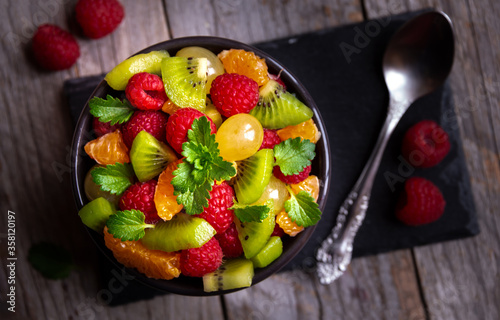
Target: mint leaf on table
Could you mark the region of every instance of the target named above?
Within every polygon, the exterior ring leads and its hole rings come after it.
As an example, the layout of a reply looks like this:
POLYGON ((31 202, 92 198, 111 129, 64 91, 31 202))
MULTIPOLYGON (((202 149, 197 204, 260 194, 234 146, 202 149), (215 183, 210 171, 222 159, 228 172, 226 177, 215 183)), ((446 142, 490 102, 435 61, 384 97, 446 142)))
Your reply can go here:
POLYGON ((141 211, 137 210, 126 210, 124 211, 118 211, 117 213, 110 216, 105 225, 108 227, 108 232, 114 236, 115 238, 119 238, 123 241, 128 241, 132 240, 135 241, 141 239, 145 234, 145 228, 154 228, 154 225, 145 223, 145 215, 141 211))
POLYGON ((305 191, 301 191, 295 195, 287 185, 290 195, 290 199, 284 202, 285 210, 292 221, 296 223, 299 226, 308 227, 316 224, 320 220, 321 216, 321 212, 318 207, 318 204, 314 200, 310 193, 305 191))
POLYGON ((294 138, 295 139, 290 138, 282 142, 274 147, 275 165, 278 165, 284 175, 292 175, 297 174, 302 171, 306 167, 311 165, 311 161, 315 156, 315 144, 306 139, 302 141, 300 137, 294 138))
POLYGON ((100 186, 101 190, 110 192, 110 193, 118 195, 122 194, 127 188, 131 186, 134 178, 134 173, 133 169, 131 165, 127 163, 123 164, 118 162, 113 165, 108 165, 105 167, 97 167, 92 169, 91 173, 94 183, 100 186))
POLYGON ((183 161, 173 173, 174 177, 171 182, 174 187, 174 195, 177 195, 177 202, 183 205, 186 212, 191 215, 202 213, 204 207, 208 206, 209 193, 215 180, 228 180, 237 173, 232 163, 222 159, 215 138, 215 134, 211 134, 211 127, 207 117, 204 116, 194 120, 190 130, 188 130, 188 139, 183 145, 182 155, 185 157, 183 161))
POLYGON ((273 204, 272 200, 268 200, 272 203, 267 203, 263 205, 241 205, 236 203, 229 209, 234 210, 235 216, 242 222, 262 222, 268 215, 271 210, 273 204))
POLYGON ((112 126, 117 123, 122 123, 128 121, 132 115, 134 111, 134 109, 127 100, 120 101, 120 99, 112 97, 111 95, 107 95, 106 99, 104 99, 97 97, 92 98, 89 102, 90 109, 90 113, 95 117, 99 118, 99 121, 104 122, 110 122, 112 126))
POLYGON ((28 260, 34 269, 40 272, 45 277, 51 279, 62 279, 68 277, 74 266, 72 257, 69 251, 64 248, 57 245, 46 242, 41 242, 31 246, 28 255, 28 260))

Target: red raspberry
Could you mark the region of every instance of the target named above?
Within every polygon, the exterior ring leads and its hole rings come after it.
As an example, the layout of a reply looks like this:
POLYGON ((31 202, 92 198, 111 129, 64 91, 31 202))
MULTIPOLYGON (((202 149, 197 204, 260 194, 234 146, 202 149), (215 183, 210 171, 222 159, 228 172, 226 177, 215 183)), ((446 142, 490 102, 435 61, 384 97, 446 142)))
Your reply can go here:
POLYGON ((278 223, 277 224, 276 222, 275 227, 272 234, 270 235, 272 236, 276 236, 281 237, 285 234, 283 229, 280 227, 278 223))
POLYGON ((222 262, 223 253, 218 241, 214 238, 211 238, 208 242, 201 247, 189 249, 181 251, 180 260, 180 265, 181 273, 186 276, 197 277, 203 277, 205 274, 213 272, 218 269, 222 262))
POLYGON ((237 230, 235 224, 231 222, 231 225, 227 228, 225 232, 220 234, 216 234, 215 237, 219 242, 220 246, 221 246, 224 257, 231 258, 235 258, 241 256, 243 253, 243 249, 241 243, 239 239, 237 230))
POLYGON ((41 67, 51 70, 61 70, 70 68, 76 61, 80 55, 79 45, 73 36, 68 32, 54 25, 45 24, 40 26, 39 26, 32 39, 32 49, 36 60, 41 67))
POLYGON ((142 183, 138 182, 128 188, 123 194, 120 199, 119 204, 120 210, 130 210, 134 209, 143 212, 146 218, 146 223, 150 223, 154 224, 160 220, 160 217, 158 216, 154 201, 154 194, 157 182, 154 180, 150 180, 142 183))
POLYGON ((284 175, 281 170, 279 166, 275 166, 273 169, 273 173, 275 177, 288 184, 295 184, 300 182, 304 180, 309 176, 311 169, 311 165, 310 165, 306 167, 302 171, 297 174, 293 175, 284 175))
POLYGON ((117 123, 115 125, 111 125, 110 122, 103 122, 99 121, 99 118, 95 117, 94 117, 92 125, 93 125, 93 129, 96 136, 99 137, 105 135, 105 134, 113 132, 121 128, 121 124, 117 123))
POLYGON ((240 113, 248 113, 257 105, 259 98, 259 90, 257 82, 243 75, 233 73, 231 74, 223 74, 215 78, 212 83, 210 91, 211 97, 213 103, 221 114, 227 117, 240 113))
MULTIPOLYGON (((166 139, 172 148, 174 148, 178 153, 182 153, 182 144, 187 141, 187 132, 191 127, 194 120, 199 118, 206 115, 205 114, 193 108, 181 108, 171 115, 168 119, 166 131, 166 139)), ((211 124, 211 133, 216 133, 216 127, 213 121, 207 115, 207 117, 211 124)))
POLYGON ((222 233, 232 224, 234 217, 234 212, 228 208, 233 207, 234 189, 225 181, 220 184, 214 184, 210 193, 210 198, 208 201, 208 207, 198 216, 209 222, 216 231, 218 233, 222 233))
POLYGON ((126 97, 132 105, 142 110, 160 110, 167 99, 167 97, 162 80, 159 76, 145 72, 138 73, 131 77, 125 89, 126 97))
POLYGON ((167 120, 167 116, 163 112, 159 111, 145 111, 139 110, 135 111, 130 120, 123 125, 122 130, 123 138, 126 145, 131 148, 133 141, 138 133, 143 130, 148 132, 160 141, 165 142, 166 126, 167 120))
POLYGON ((450 144, 448 135, 436 122, 429 120, 423 120, 411 127, 406 133, 403 139, 402 150, 402 154, 407 161, 414 167, 425 168, 431 167, 441 162, 448 153, 450 149, 450 144))
POLYGON ((284 90, 288 89, 287 88, 284 82, 281 80, 280 75, 281 74, 276 75, 272 74, 268 74, 269 78, 272 80, 277 81, 282 87, 283 85, 284 90))
POLYGON ((116 0, 79 0, 75 7, 76 15, 76 19, 82 28, 85 35, 90 38, 95 39, 102 38, 115 30, 121 22, 124 16, 124 10, 122 5, 116 0))
POLYGON ((281 143, 281 140, 275 130, 274 130, 263 128, 264 132, 264 136, 262 144, 259 149, 259 150, 264 149, 273 149, 275 145, 281 143))
POLYGON ((404 223, 408 225, 415 226, 426 224, 435 221, 443 214, 446 203, 438 187, 436 186, 430 181, 420 177, 412 177, 405 182, 404 190, 399 199, 396 209, 396 217, 404 223))

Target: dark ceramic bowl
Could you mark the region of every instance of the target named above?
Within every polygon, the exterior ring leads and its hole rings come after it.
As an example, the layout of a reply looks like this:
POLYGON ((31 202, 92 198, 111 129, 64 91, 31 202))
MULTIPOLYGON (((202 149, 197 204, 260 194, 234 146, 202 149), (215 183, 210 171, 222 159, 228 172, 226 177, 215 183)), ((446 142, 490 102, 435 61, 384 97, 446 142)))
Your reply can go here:
MULTIPOLYGON (((233 48, 252 51, 257 55, 265 59, 271 74, 278 74, 281 70, 281 78, 287 86, 287 90, 296 94, 299 99, 311 108, 314 112, 313 118, 322 135, 316 147, 316 157, 313 161, 311 174, 317 175, 320 179, 321 183, 318 201, 319 208, 322 212, 325 207, 329 188, 330 170, 330 150, 325 125, 313 100, 299 80, 294 76, 281 64, 263 51, 248 45, 231 40, 214 37, 187 37, 166 41, 147 48, 137 53, 145 53, 155 50, 167 50, 171 55, 175 55, 178 50, 190 46, 199 46, 210 50, 217 54, 223 50, 233 48)), ((71 174, 74 194, 78 210, 88 203, 84 190, 84 179, 87 171, 96 163, 87 156, 83 148, 86 143, 94 138, 92 131, 92 116, 89 111, 88 101, 81 114, 73 137, 72 154, 72 162, 73 166, 71 174)), ((154 288, 173 293, 197 296, 216 295, 235 291, 240 289, 207 293, 203 291, 202 279, 183 276, 172 280, 160 280, 148 278, 134 269, 128 269, 128 272, 138 280, 154 288)), ((303 247, 314 232, 315 226, 306 229, 295 237, 284 237, 283 254, 268 267, 256 269, 253 281, 254 285, 275 273, 287 264, 303 247)), ((102 235, 88 228, 87 229, 91 237, 104 254, 120 268, 122 267, 114 258, 111 251, 105 246, 102 235)), ((91 97, 98 97, 105 98, 107 94, 119 97, 124 97, 123 92, 117 92, 110 88, 104 80, 97 87, 91 97)))

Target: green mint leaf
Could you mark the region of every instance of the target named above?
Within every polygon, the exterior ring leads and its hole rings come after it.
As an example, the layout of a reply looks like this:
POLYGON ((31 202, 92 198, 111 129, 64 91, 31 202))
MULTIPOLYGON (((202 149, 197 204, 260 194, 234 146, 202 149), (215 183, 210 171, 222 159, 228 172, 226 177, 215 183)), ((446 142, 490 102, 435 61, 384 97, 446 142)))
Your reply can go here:
POLYGON ((115 238, 119 238, 123 241, 127 241, 131 240, 135 241, 141 239, 145 234, 145 228, 154 228, 154 225, 145 223, 145 216, 141 211, 137 210, 127 210, 125 211, 118 211, 117 213, 110 216, 105 225, 108 227, 108 232, 112 234, 115 238))
POLYGON ((62 279, 68 277, 71 271, 74 267, 73 260, 70 252, 64 248, 54 244, 45 242, 41 242, 31 246, 28 255, 28 260, 34 269, 40 272, 45 277, 51 279, 62 279))
POLYGON ((267 203, 263 205, 241 205, 236 203, 229 209, 234 210, 235 216, 242 222, 261 222, 268 217, 269 212, 272 211, 273 203, 271 199, 271 203, 267 203))
MULTIPOLYGON (((210 192, 212 188, 212 184, 208 181, 205 181, 205 183, 201 185, 196 187, 193 191, 189 191, 181 193, 177 195, 177 202, 183 205, 185 210, 187 214, 192 215, 203 213, 204 207, 208 207, 208 200, 210 197, 209 191, 210 192)), ((173 192, 176 194, 176 191, 173 192)))
POLYGON ((294 138, 295 139, 290 138, 282 142, 274 147, 274 155, 276 159, 275 164, 279 166, 283 174, 288 175, 298 174, 298 173, 311 164, 311 160, 315 157, 315 144, 306 139, 302 141, 300 137, 294 138))
POLYGON ((300 226, 307 227, 311 226, 315 224, 320 220, 321 216, 321 212, 318 208, 318 204, 315 202, 313 197, 309 193, 305 191, 301 191, 295 195, 287 185, 291 198, 285 202, 285 210, 288 214, 291 220, 300 226))
POLYGON ((96 184, 100 186, 102 191, 108 191, 113 194, 119 195, 123 193, 127 188, 131 186, 134 178, 134 172, 132 166, 129 164, 116 163, 113 165, 108 165, 105 167, 97 167, 92 170, 91 173, 93 180, 96 184))
POLYGON ((99 118, 99 121, 104 122, 111 122, 111 126, 117 123, 122 123, 128 121, 132 115, 134 111, 134 109, 127 100, 122 101, 117 98, 112 97, 111 95, 107 95, 106 99, 104 99, 97 97, 92 98, 89 102, 90 109, 90 113, 95 117, 99 118))
POLYGON ((177 202, 183 205, 187 214, 198 214, 203 212, 203 208, 208 206, 208 201, 214 180, 227 180, 236 174, 236 172, 231 162, 224 161, 220 156, 218 145, 215 141, 215 134, 211 134, 211 128, 209 120, 204 116, 194 120, 190 130, 188 130, 188 141, 183 144, 183 148, 182 155, 185 157, 183 161, 173 173, 172 185, 174 186, 174 194, 177 195, 177 202))

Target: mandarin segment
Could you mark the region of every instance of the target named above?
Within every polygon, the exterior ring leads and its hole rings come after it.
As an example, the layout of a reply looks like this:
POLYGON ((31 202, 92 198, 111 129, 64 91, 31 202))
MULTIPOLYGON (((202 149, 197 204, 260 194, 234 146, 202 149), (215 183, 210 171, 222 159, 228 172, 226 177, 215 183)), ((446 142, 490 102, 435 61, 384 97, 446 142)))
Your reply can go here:
POLYGON ((268 68, 264 59, 257 56, 254 53, 239 49, 223 50, 218 56, 222 62, 227 73, 235 73, 246 76, 257 82, 260 87, 269 81, 268 68))
POLYGON ((301 137, 301 139, 308 139, 313 143, 317 143, 321 136, 321 134, 313 120, 309 118, 309 120, 303 122, 296 125, 288 126, 284 128, 276 131, 278 135, 282 141, 292 138, 301 137))
POLYGON ((174 177, 172 173, 177 169, 177 165, 183 161, 179 160, 168 164, 164 171, 160 174, 156 188, 154 196, 154 200, 158 215, 161 218, 165 221, 171 220, 173 216, 182 210, 183 206, 177 203, 177 197, 174 193, 174 188, 171 182, 174 177))
POLYGON ((140 241, 122 241, 119 239, 113 237, 108 231, 107 226, 104 229, 104 238, 106 246, 112 251, 115 259, 126 267, 135 268, 140 272, 151 278, 170 280, 179 276, 181 272, 180 269, 180 253, 172 252, 167 252, 147 249, 140 241))
POLYGON ((297 194, 301 191, 305 191, 310 193, 316 202, 317 201, 319 193, 319 181, 318 177, 314 175, 310 175, 304 180, 296 184, 290 184, 291 188, 295 194, 297 194))
POLYGON ((282 228, 285 233, 293 237, 300 233, 300 232, 304 230, 304 226, 299 226, 294 222, 291 220, 288 214, 285 210, 283 210, 277 215, 276 219, 276 223, 282 228))
POLYGON ((162 107, 162 111, 170 115, 174 114, 175 112, 181 108, 173 103, 170 99, 167 99, 163 105, 162 107))
POLYGON ((110 164, 115 164, 116 162, 123 163, 129 163, 130 161, 128 152, 128 148, 125 144, 120 129, 102 136, 87 143, 84 148, 85 152, 94 160, 99 164, 107 165, 110 164))

